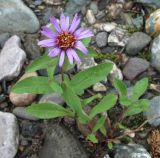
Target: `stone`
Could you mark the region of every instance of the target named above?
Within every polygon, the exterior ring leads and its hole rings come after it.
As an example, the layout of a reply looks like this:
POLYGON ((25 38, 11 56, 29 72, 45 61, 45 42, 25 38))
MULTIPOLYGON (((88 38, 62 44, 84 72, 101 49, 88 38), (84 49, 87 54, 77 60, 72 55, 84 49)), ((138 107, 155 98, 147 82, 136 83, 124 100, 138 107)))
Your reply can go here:
POLYGON ((40 47, 37 45, 37 41, 39 37, 38 38, 37 34, 33 35, 27 35, 25 39, 24 45, 26 52, 28 58, 30 59, 34 59, 40 56, 41 55, 40 51, 40 47))
POLYGON ((110 34, 108 38, 108 45, 111 46, 117 46, 124 47, 127 43, 129 39, 129 35, 127 31, 128 30, 120 29, 122 28, 117 28, 113 30, 110 34))
POLYGON ((17 152, 19 143, 19 131, 16 117, 12 114, 10 113, 0 112, 0 154, 2 158, 14 158, 17 152))
POLYGON ((107 88, 101 83, 100 82, 96 83, 93 87, 93 90, 96 92, 106 92, 107 88))
MULTIPOLYGON (((37 95, 35 94, 23 93, 25 94, 17 94, 12 92, 9 94, 9 98, 12 103, 16 106, 25 106, 31 104, 33 102, 37 95)), ((19 81, 20 81, 29 77, 37 76, 37 73, 35 72, 31 72, 33 73, 26 73, 21 77, 19 81)))
POLYGON ((156 36, 156 35, 160 34, 160 9, 156 10, 156 11, 152 13, 146 21, 145 30, 146 28, 146 33, 147 33, 152 36, 156 36))
POLYGON ((92 1, 90 4, 90 8, 96 16, 97 12, 98 14, 98 9, 97 2, 96 1, 92 1))
POLYGON ((55 124, 51 123, 47 125, 46 129, 47 129, 45 133, 46 133, 45 140, 44 144, 39 154, 39 158, 76 158, 88 158, 88 156, 86 152, 76 138, 74 138, 72 134, 66 129, 58 124, 55 124))
POLYGON ((0 81, 4 79, 7 80, 11 80, 18 76, 20 74, 21 70, 22 67, 26 59, 26 55, 24 51, 19 47, 21 47, 20 38, 17 36, 15 35, 13 36, 7 40, 0 54, 0 81))
POLYGON ((9 32, 19 32, 33 33, 38 31, 40 26, 39 22, 37 18, 31 9, 28 8, 23 2, 24 1, 18 0, 0 0, 0 20, 1 21, 0 26, 0 31, 9 32))
POLYGON ((109 158, 111 157, 107 154, 102 158, 109 158))
POLYGON ((44 0, 45 3, 49 5, 61 5, 62 4, 62 0, 44 0))
POLYGON ((156 127, 160 125, 160 96, 158 96, 154 97, 151 101, 150 106, 149 104, 149 108, 145 114, 148 120, 149 120, 149 124, 156 127))
POLYGON ((136 2, 139 2, 150 6, 154 5, 155 6, 160 7, 160 1, 158 0, 136 0, 136 2))
POLYGON ((85 57, 87 58, 82 58, 81 60, 81 64, 76 66, 78 67, 78 70, 82 71, 97 65, 97 64, 94 60, 94 58, 93 58, 85 57))
POLYGON ((101 31, 111 32, 112 31, 117 27, 117 24, 113 22, 110 23, 108 22, 104 23, 98 23, 94 24, 94 27, 101 31))
POLYGON ((39 119, 33 116, 27 112, 25 107, 15 107, 12 112, 13 112, 14 115, 20 118, 34 121, 40 120, 39 119))
POLYGON ((0 48, 2 48, 7 40, 9 39, 10 35, 9 33, 0 33, 0 48))
POLYGON ((126 46, 126 53, 130 55, 134 55, 138 54, 141 50, 147 46, 151 40, 151 37, 148 35, 142 32, 137 32, 133 33, 128 42, 126 46))
POLYGON ((104 10, 108 4, 110 0, 99 0, 98 2, 98 6, 99 10, 104 10))
POLYGON ((138 144, 129 144, 127 145, 116 145, 116 149, 114 158, 151 158, 151 156, 150 155, 144 147, 138 144))
POLYGON ((96 43, 99 48, 105 47, 107 44, 107 38, 108 36, 106 32, 99 32, 96 36, 96 43))
POLYGON ((94 24, 96 21, 93 11, 90 9, 88 9, 86 15, 87 20, 89 24, 94 24))
POLYGON ((96 19, 99 20, 100 20, 105 17, 105 11, 103 10, 104 11, 99 11, 96 15, 96 19))
POLYGON ((159 63, 160 59, 160 35, 154 39, 151 47, 151 62, 153 67, 160 72, 160 61, 159 63))
POLYGON ((53 94, 46 94, 42 96, 39 102, 39 103, 43 103, 48 102, 55 103, 59 105, 63 105, 64 104, 64 100, 62 96, 60 94, 56 93, 51 93, 53 94))
POLYGON ((145 71, 149 68, 150 63, 144 59, 135 57, 134 58, 130 58, 126 65, 125 66, 123 70, 123 75, 124 75, 126 79, 130 80, 134 80, 139 74, 145 71))

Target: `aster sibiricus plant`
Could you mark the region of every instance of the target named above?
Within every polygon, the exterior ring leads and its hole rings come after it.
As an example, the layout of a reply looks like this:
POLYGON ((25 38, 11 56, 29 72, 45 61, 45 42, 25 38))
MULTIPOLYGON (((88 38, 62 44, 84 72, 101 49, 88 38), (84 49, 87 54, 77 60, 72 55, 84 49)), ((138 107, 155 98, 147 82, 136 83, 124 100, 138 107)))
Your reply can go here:
POLYGON ((62 13, 60 17, 60 22, 58 23, 55 17, 51 17, 50 19, 51 23, 55 29, 55 32, 53 32, 53 30, 46 26, 45 26, 41 32, 42 34, 48 38, 48 39, 43 40, 38 42, 38 45, 42 47, 51 48, 52 48, 48 54, 50 57, 54 57, 58 56, 60 57, 59 61, 59 65, 61 68, 64 62, 65 56, 67 56, 70 64, 73 64, 74 61, 79 64, 80 63, 80 59, 77 54, 76 51, 77 48, 79 50, 86 55, 88 52, 87 48, 84 45, 81 40, 85 38, 92 37, 93 35, 92 31, 88 29, 82 28, 78 28, 80 23, 80 19, 78 15, 76 14, 73 19, 70 25, 69 17, 65 17, 63 13, 62 13))

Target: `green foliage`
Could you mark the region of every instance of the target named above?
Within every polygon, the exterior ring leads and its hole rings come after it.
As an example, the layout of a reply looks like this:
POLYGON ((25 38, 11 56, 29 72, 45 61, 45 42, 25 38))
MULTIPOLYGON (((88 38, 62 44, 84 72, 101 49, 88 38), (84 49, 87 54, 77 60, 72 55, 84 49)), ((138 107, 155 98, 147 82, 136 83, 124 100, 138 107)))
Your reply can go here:
POLYGON ((92 142, 96 144, 97 142, 98 144, 98 140, 94 134, 89 134, 86 139, 91 141, 92 142))

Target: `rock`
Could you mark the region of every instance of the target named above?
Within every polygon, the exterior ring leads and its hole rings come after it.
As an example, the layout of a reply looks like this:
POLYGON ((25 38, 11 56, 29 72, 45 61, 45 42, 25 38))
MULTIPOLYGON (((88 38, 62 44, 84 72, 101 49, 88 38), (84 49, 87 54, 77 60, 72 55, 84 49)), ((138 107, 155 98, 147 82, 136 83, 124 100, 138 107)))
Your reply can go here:
POLYGON ((148 120, 150 120, 149 123, 150 124, 157 127, 158 126, 160 125, 160 96, 157 96, 152 99, 150 104, 149 107, 148 111, 145 113, 147 117, 148 120))
POLYGON ((96 16, 97 12, 98 14, 98 9, 97 2, 96 1, 92 1, 90 4, 90 8, 96 16))
MULTIPOLYGON (((25 94, 18 94, 11 92, 9 96, 10 101, 16 106, 25 106, 31 104, 33 102, 37 95, 35 94, 23 93, 25 94)), ((29 77, 36 76, 37 76, 37 73, 35 72, 31 72, 33 73, 26 73, 21 77, 19 81, 20 81, 29 77)))
POLYGON ((160 7, 160 1, 158 0, 136 0, 136 2, 139 2, 150 6, 154 5, 155 6, 160 7))
POLYGON ((82 147, 82 146, 78 141, 78 140, 73 137, 73 135, 62 126, 58 125, 60 124, 56 124, 50 123, 52 124, 49 124, 46 131, 46 135, 44 145, 41 150, 39 156, 39 158, 76 158, 88 158, 88 156, 86 152, 82 147))
POLYGON ((130 144, 128 145, 117 145, 116 148, 116 152, 114 158, 151 158, 150 154, 148 153, 146 149, 142 146, 137 144, 130 144))
POLYGON ((105 17, 105 11, 99 11, 96 16, 96 19, 99 20, 100 20, 105 17))
POLYGON ((129 35, 127 31, 128 30, 120 29, 122 28, 117 28, 111 32, 108 38, 108 42, 109 46, 117 46, 124 47, 127 43, 129 39, 129 35))
MULTIPOLYGON (((160 9, 157 10, 150 15, 149 17, 146 21, 146 26, 145 24, 146 32, 152 36, 154 36, 160 34, 160 9)), ((159 2, 160 4, 160 1, 159 2)))
POLYGON ((34 59, 40 56, 41 55, 40 50, 40 48, 37 44, 38 37, 37 34, 35 35, 27 35, 27 37, 25 39, 24 45, 26 52, 28 58, 30 59, 34 59))
POLYGON ((42 133, 42 128, 41 124, 37 122, 33 122, 23 121, 21 125, 21 134, 25 137, 33 137, 40 136, 42 133))
POLYGON ((42 96, 39 102, 40 103, 50 102, 53 103, 51 102, 58 104, 59 105, 63 105, 64 104, 64 100, 62 96, 60 94, 56 93, 51 93, 53 94, 46 94, 42 96))
POLYGON ((9 33, 4 33, 0 34, 0 48, 2 48, 7 40, 9 39, 10 35, 9 33))
POLYGON ((160 72, 160 61, 159 63, 160 59, 160 34, 158 37, 154 39, 151 47, 151 62, 153 67, 160 72))
POLYGON ((37 32, 40 26, 39 22, 37 18, 33 12, 26 6, 25 5, 21 0, 0 0, 1 5, 0 6, 0 15, 1 13, 0 19, 1 23, 0 24, 0 31, 9 32, 23 32, 32 33, 37 32))
POLYGON ((106 32, 101 32, 97 34, 96 37, 96 43, 99 48, 105 47, 107 44, 107 37, 108 37, 106 32))
POLYGON ((49 5, 61 5, 62 4, 62 0, 44 0, 45 3, 49 5))
POLYGON ((106 92, 107 88, 101 83, 100 82, 96 83, 93 87, 93 90, 96 92, 106 92))
POLYGON ((107 154, 102 158, 109 158, 111 157, 107 154))
POLYGON ((14 157, 16 154, 18 149, 19 141, 19 131, 17 123, 17 121, 16 117, 12 114, 10 113, 0 112, 0 154, 2 158, 14 158, 14 157))
POLYGON ((137 32, 133 33, 128 42, 126 46, 126 53, 130 55, 134 55, 138 54, 141 50, 147 46, 151 40, 151 37, 146 34, 142 32, 137 32))
POLYGON ((7 80, 11 80, 19 75, 22 67, 26 59, 26 55, 24 51, 19 47, 21 47, 20 38, 17 36, 15 35, 6 41, 6 42, 0 54, 0 81, 4 79, 7 80))
POLYGON ((126 79, 130 80, 134 80, 139 74, 145 71, 149 68, 149 62, 145 60, 140 58, 134 57, 135 58, 130 58, 126 65, 125 66, 123 70, 123 74, 126 78, 126 79))
POLYGON ((17 107, 13 109, 13 114, 20 118, 29 120, 33 120, 34 121, 39 120, 39 119, 33 116, 26 111, 26 108, 22 107, 17 107))
POLYGON ((111 32, 112 31, 117 27, 117 24, 113 22, 110 23, 108 22, 106 23, 98 23, 94 24, 94 27, 101 31, 111 32))
POLYGON ((80 65, 76 65, 78 66, 78 70, 82 71, 97 65, 97 64, 94 60, 94 58, 93 58, 85 57, 87 58, 82 58, 81 60, 81 64, 80 65))
POLYGON ((110 0, 101 0, 99 1, 98 2, 98 6, 99 10, 104 10, 108 4, 110 0))
POLYGON ((90 9, 88 11, 87 9, 86 17, 89 24, 94 24, 96 21, 93 11, 90 9))

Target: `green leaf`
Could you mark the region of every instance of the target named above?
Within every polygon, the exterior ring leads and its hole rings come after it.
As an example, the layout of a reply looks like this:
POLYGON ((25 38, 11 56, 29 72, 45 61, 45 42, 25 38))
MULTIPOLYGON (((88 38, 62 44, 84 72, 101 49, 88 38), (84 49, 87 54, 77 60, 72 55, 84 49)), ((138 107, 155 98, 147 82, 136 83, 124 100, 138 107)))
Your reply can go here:
POLYGON ((41 94, 51 93, 54 92, 53 88, 51 88, 49 79, 47 78, 49 77, 45 77, 40 76, 36 77, 29 77, 16 83, 12 88, 12 92, 17 93, 26 93, 41 94))
POLYGON ((148 85, 148 79, 146 78, 143 79, 137 82, 133 89, 133 93, 132 100, 136 101, 137 100, 144 94, 147 89, 148 85))
POLYGON ((120 99, 120 104, 127 107, 132 104, 132 103, 131 99, 126 96, 121 96, 120 99))
POLYGON ((61 94, 63 93, 62 88, 59 84, 58 81, 54 80, 50 80, 49 84, 50 82, 50 86, 53 90, 53 91, 58 93, 61 94))
POLYGON ((112 150, 113 149, 113 145, 112 142, 110 142, 107 144, 109 149, 112 150))
POLYGON ((92 142, 96 144, 97 142, 98 144, 98 140, 94 134, 89 134, 86 139, 91 141, 92 142))
POLYGON ((104 79, 105 79, 105 78, 109 73, 112 69, 113 65, 112 63, 103 63, 88 69, 80 72, 74 76, 70 82, 70 85, 74 91, 78 94, 83 91, 83 90, 100 81, 104 79))
POLYGON ((33 104, 30 106, 26 108, 26 111, 32 115, 38 118, 43 119, 47 119, 61 117, 67 116, 74 117, 74 113, 64 108, 60 105, 48 103, 43 103, 39 104, 33 104))
POLYGON ((27 72, 32 72, 42 69, 44 69, 51 65, 54 66, 58 65, 57 64, 57 58, 52 58, 48 56, 45 54, 42 56, 41 56, 33 61, 26 69, 27 72))
POLYGON ((98 53, 91 47, 89 47, 88 50, 88 55, 91 57, 97 57, 98 55, 98 53))
POLYGON ((113 94, 109 94, 106 96, 94 107, 93 108, 90 113, 89 117, 92 118, 98 114, 104 112, 105 112, 110 109, 115 105, 117 100, 117 96, 113 94))
POLYGON ((92 131, 94 133, 100 129, 104 124, 106 119, 105 116, 101 116, 101 118, 99 118, 94 127, 92 131))
POLYGON ((107 133, 106 127, 103 125, 100 129, 100 131, 105 137, 107 133))
POLYGON ((87 47, 88 47, 91 41, 91 40, 90 36, 89 38, 82 39, 82 43, 87 47))
POLYGON ((127 89, 125 84, 120 80, 116 78, 115 78, 113 83, 114 85, 114 86, 118 92, 120 96, 124 96, 127 95, 127 89))

